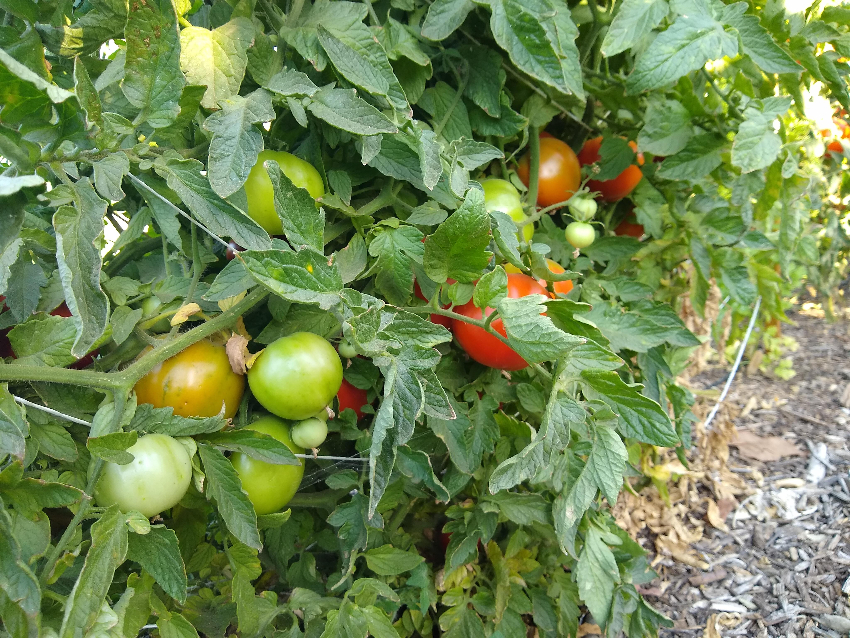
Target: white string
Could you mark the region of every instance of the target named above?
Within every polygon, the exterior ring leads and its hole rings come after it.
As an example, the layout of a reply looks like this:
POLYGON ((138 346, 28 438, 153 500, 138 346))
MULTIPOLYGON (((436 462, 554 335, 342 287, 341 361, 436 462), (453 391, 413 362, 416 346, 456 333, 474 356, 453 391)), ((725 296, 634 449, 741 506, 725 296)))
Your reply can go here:
POLYGON ((203 224, 190 215, 185 212, 159 193, 131 173, 128 173, 128 177, 137 185, 148 191, 188 220, 196 225, 225 247, 229 247, 229 244, 210 230, 203 224))
POLYGON ((727 380, 723 390, 716 404, 704 422, 704 429, 709 432, 709 426, 727 395, 735 377, 742 360, 745 349, 747 345, 755 324, 762 299, 760 295, 757 300, 745 335, 742 343, 739 348, 733 368, 727 380))
MULTIPOLYGON (((19 403, 45 412, 74 423, 91 427, 91 423, 73 416, 57 411, 46 406, 40 405, 14 395, 12 395, 13 399, 19 403)), ((336 461, 368 462, 369 459, 358 455, 350 457, 329 456, 306 454, 295 454, 296 458, 336 461)))

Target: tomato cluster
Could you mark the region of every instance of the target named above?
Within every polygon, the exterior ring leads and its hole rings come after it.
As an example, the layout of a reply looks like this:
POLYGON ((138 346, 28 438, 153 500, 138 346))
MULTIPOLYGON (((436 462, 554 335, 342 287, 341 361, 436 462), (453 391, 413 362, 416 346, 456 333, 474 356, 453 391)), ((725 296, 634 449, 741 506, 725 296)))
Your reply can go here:
MULTIPOLYGON (((641 169, 633 164, 628 167, 616 177, 610 180, 601 181, 595 180, 588 180, 587 185, 589 191, 599 192, 599 198, 606 202, 615 202, 621 200, 632 192, 641 180, 643 176, 641 169)), ((582 166, 590 166, 599 161, 600 157, 599 151, 604 137, 600 136, 586 141, 578 155, 578 159, 582 166)), ((637 145, 633 142, 629 142, 629 146, 636 152, 638 164, 643 165, 644 161, 643 153, 637 153, 637 145)))

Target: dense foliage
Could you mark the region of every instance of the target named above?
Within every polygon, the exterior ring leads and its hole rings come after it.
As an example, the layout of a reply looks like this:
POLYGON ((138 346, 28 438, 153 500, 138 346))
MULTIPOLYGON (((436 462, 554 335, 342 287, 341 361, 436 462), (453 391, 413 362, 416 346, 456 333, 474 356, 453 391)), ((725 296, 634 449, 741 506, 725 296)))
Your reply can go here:
POLYGON ((690 443, 692 395, 674 382, 699 341, 678 316, 684 298, 700 314, 716 285, 738 330, 759 298, 763 322, 783 318, 787 297, 804 280, 827 295, 838 290, 848 241, 841 211, 850 148, 833 103, 849 109, 850 9, 821 2, 686 0, 366 0, 362 3, 294 0, 0 0, 0 291, 6 301, 0 319, 0 564, 0 634, 14 636, 288 636, 462 637, 575 636, 580 622, 596 622, 608 636, 653 636, 668 621, 641 598, 638 587, 654 578, 642 549, 606 511, 621 490, 664 485, 654 466, 660 447, 675 448, 683 462, 690 443), (301 449, 326 437, 316 456, 301 449))

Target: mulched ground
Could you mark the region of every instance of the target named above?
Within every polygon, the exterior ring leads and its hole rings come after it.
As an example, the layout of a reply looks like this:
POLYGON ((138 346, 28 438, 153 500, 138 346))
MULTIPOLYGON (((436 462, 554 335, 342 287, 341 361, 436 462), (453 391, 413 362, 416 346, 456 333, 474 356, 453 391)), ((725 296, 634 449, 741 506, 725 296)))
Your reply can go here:
MULTIPOLYGON (((790 354, 797 375, 788 381, 747 373, 745 361, 725 402, 736 429, 762 437, 777 436, 796 445, 804 454, 765 463, 745 457, 732 446, 727 466, 747 487, 722 513, 728 532, 705 523, 701 540, 692 544, 691 566, 660 552, 654 565, 661 578, 644 591, 648 601, 675 620, 675 628, 662 632, 662 636, 728 636, 810 638, 817 636, 847 636, 850 631, 850 504, 850 411, 842 402, 850 403, 850 392, 844 395, 850 381, 850 326, 847 322, 829 323, 809 313, 792 313, 796 326, 783 325, 783 334, 797 339, 799 350, 790 354), (812 450, 824 463, 811 460, 812 450)), ((690 381, 694 390, 721 389, 729 368, 710 367, 690 381)), ((653 551, 652 533, 643 529, 644 546, 653 551)), ((717 400, 705 400, 709 407, 717 400)))

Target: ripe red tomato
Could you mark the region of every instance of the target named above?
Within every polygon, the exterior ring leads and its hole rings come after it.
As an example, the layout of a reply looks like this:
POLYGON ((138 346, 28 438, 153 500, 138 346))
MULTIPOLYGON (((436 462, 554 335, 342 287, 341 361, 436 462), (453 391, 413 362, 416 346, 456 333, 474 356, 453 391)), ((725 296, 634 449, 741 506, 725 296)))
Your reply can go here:
POLYGON ((842 143, 838 140, 834 140, 827 145, 827 151, 825 155, 829 152, 835 152, 833 153, 843 154, 844 150, 842 143))
POLYGON ((224 346, 216 346, 208 340, 201 340, 156 366, 136 384, 135 389, 139 403, 148 403, 158 408, 172 407, 175 415, 187 417, 210 417, 218 415, 224 404, 224 418, 231 418, 235 415, 241 401, 245 386, 245 377, 232 371, 224 346))
MULTIPOLYGON (((431 322, 442 326, 450 330, 452 325, 452 320, 451 318, 436 314, 430 314, 429 318, 431 322)), ((416 297, 424 301, 429 301, 422 292, 418 282, 414 282, 414 292, 416 297)), ((454 280, 450 279, 446 283, 454 283, 454 280)))
MULTIPOLYGON (((573 288, 573 284, 571 280, 565 280, 553 283, 554 294, 550 294, 550 297, 557 298, 557 293, 566 294, 570 292, 573 288)), ((565 272, 563 267, 552 259, 547 259, 547 264, 550 271, 557 274, 565 272)), ((506 263, 503 267, 508 274, 515 273, 521 273, 520 269, 510 263, 506 263)), ((548 283, 542 278, 537 280, 540 285, 546 289, 548 283)))
MULTIPOLYGON (((514 350, 480 327, 458 320, 453 320, 453 332, 458 342, 471 358, 488 367, 506 370, 517 370, 527 367, 528 363, 514 350)), ((547 290, 531 277, 521 273, 510 273, 508 277, 508 297, 518 298, 533 294, 549 295, 547 290)), ((471 300, 465 305, 455 308, 456 312, 467 317, 480 320, 494 311, 488 307, 483 311, 471 300)), ((501 319, 497 318, 491 324, 494 329, 506 337, 506 332, 501 319)))
POLYGON ((634 209, 631 210, 615 229, 615 234, 619 236, 628 236, 640 239, 645 233, 643 225, 637 223, 637 219, 634 213, 634 209))
MULTIPOLYGON (((564 142, 553 137, 540 136, 540 164, 538 178, 538 189, 537 204, 544 207, 554 205, 567 200, 579 189, 581 182, 581 169, 578 158, 571 148, 564 142)), ((519 163, 517 171, 522 182, 527 186, 529 185, 530 165, 529 155, 525 154, 519 163)))
MULTIPOLYGON (((602 200, 608 202, 618 201, 631 193, 643 177, 641 170, 636 165, 630 165, 614 179, 605 181, 589 180, 587 186, 590 191, 598 191, 602 200)), ((592 165, 600 159, 599 150, 604 139, 600 136, 586 141, 578 155, 579 160, 582 166, 592 165)), ((644 161, 643 154, 638 152, 637 159, 639 164, 643 165, 644 161)), ((633 142, 629 142, 630 147, 637 152, 637 145, 633 142)))
POLYGON ((359 389, 347 381, 344 378, 337 394, 338 406, 338 414, 349 408, 355 411, 358 420, 364 416, 362 408, 368 405, 368 394, 366 390, 359 389))

